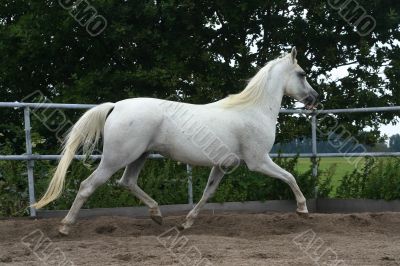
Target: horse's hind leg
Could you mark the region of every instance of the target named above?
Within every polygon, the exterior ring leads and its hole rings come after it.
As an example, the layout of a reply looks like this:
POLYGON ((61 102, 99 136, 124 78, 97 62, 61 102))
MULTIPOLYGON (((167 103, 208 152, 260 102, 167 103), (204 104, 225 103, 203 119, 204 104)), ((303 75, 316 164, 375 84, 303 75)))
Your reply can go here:
POLYGON ((80 188, 72 205, 66 217, 62 220, 62 224, 59 230, 60 234, 64 235, 68 235, 71 224, 75 223, 78 213, 83 204, 85 203, 88 198, 98 187, 106 182, 119 168, 113 168, 104 166, 103 161, 101 161, 98 167, 88 178, 81 182, 80 188))
POLYGON ((147 156, 147 152, 138 159, 127 166, 122 177, 118 183, 122 186, 126 187, 139 199, 145 204, 149 207, 150 216, 157 224, 162 224, 162 217, 160 209, 159 211, 158 203, 153 199, 146 193, 137 185, 137 181, 139 174, 144 164, 147 156))
POLYGON ((205 205, 207 201, 215 192, 218 186, 224 175, 224 173, 219 167, 215 166, 214 166, 211 171, 205 188, 201 199, 200 200, 196 205, 189 213, 186 217, 186 221, 180 226, 180 229, 187 229, 191 227, 194 221, 194 220, 198 215, 201 208, 205 205))

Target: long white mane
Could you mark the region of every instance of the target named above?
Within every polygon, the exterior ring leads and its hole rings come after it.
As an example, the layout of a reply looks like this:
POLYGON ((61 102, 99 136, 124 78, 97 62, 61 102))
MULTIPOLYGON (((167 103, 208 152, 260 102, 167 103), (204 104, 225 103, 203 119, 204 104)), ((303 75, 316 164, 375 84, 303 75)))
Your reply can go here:
POLYGON ((269 81, 269 73, 271 68, 277 63, 286 58, 287 54, 283 56, 278 58, 270 61, 262 68, 258 72, 249 82, 244 90, 239 93, 230 95, 220 101, 223 107, 228 108, 238 106, 246 106, 255 105, 262 101, 264 94, 267 92, 266 87, 269 81))

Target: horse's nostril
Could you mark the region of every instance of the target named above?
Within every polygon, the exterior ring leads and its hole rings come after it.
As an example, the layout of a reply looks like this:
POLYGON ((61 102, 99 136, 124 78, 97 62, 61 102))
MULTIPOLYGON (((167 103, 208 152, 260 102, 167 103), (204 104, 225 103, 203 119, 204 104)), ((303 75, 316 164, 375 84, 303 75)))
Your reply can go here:
POLYGON ((313 100, 318 100, 319 99, 319 95, 316 91, 312 91, 312 93, 311 93, 313 98, 315 99, 313 100))

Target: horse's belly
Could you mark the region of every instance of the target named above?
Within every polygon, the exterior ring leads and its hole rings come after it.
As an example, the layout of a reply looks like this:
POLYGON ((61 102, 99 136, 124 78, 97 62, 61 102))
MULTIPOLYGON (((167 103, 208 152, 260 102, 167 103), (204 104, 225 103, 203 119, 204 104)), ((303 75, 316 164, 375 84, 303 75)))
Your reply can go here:
POLYGON ((175 128, 172 130, 160 133, 159 141, 157 141, 151 145, 151 149, 158 152, 163 155, 178 161, 190 164, 203 166, 224 165, 233 158, 239 157, 238 153, 237 144, 235 140, 220 137, 213 132, 204 130, 191 132, 175 128))
POLYGON ((211 166, 214 164, 206 157, 201 156, 201 154, 194 154, 186 153, 182 150, 179 152, 169 151, 161 150, 163 151, 154 150, 165 157, 173 159, 173 160, 188 164, 199 166, 211 166))

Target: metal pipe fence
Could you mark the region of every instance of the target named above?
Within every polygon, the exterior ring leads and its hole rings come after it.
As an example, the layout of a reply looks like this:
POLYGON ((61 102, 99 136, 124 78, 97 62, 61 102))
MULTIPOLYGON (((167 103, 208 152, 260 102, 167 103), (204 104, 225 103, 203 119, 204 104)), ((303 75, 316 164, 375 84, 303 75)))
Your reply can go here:
MULTIPOLYGON (((293 153, 269 154, 273 158, 291 158, 295 157, 306 158, 311 158, 313 167, 312 173, 315 178, 317 177, 317 171, 318 167, 317 162, 317 157, 379 157, 400 156, 400 152, 374 152, 352 153, 318 153, 317 146, 317 116, 321 114, 355 113, 376 112, 387 112, 400 111, 400 106, 392 106, 388 107, 355 108, 343 109, 321 110, 282 109, 279 113, 286 114, 297 114, 310 115, 311 119, 312 153, 293 153)), ((31 112, 31 108, 36 109, 81 109, 85 110, 97 106, 92 104, 72 104, 50 103, 33 103, 11 102, 0 102, 0 108, 15 108, 24 110, 24 123, 26 150, 26 154, 20 155, 0 155, 0 160, 21 161, 27 161, 27 166, 29 201, 31 205, 36 202, 34 186, 34 161, 39 160, 59 160, 62 155, 41 155, 32 153, 31 130, 31 121, 30 116, 31 112)), ((193 204, 192 169, 192 165, 187 165, 186 169, 188 181, 188 203, 193 204)), ((89 158, 96 160, 101 159, 101 155, 94 155, 88 156, 80 155, 76 155, 75 159, 81 160, 89 158)), ((163 159, 164 157, 158 154, 150 154, 148 158, 153 159, 163 159)), ((36 217, 36 209, 30 206, 30 217, 36 217)))

